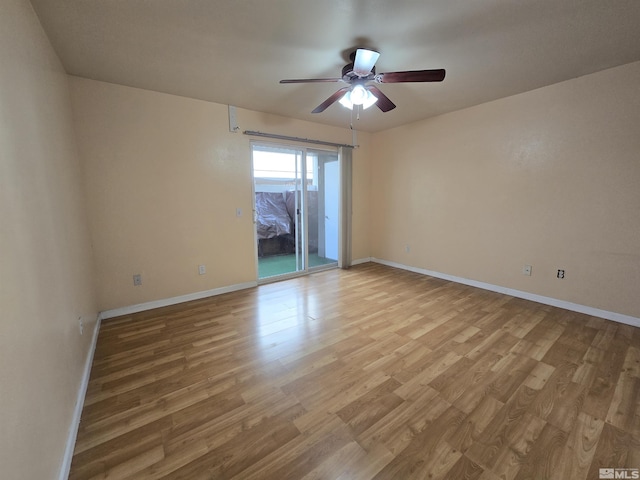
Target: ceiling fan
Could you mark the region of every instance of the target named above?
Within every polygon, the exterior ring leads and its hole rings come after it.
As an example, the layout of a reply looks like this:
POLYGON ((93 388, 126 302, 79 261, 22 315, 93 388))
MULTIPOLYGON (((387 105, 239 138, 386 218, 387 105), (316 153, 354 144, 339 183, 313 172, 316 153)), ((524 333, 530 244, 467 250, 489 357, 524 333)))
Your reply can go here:
POLYGON ((354 105, 361 105, 364 110, 375 103, 382 112, 388 112, 397 106, 374 84, 409 82, 438 82, 443 80, 446 73, 444 69, 421 70, 393 72, 376 74, 374 66, 380 54, 375 51, 361 48, 349 55, 352 62, 342 68, 342 77, 311 79, 288 79, 280 80, 280 84, 299 83, 342 82, 350 85, 341 88, 314 109, 311 113, 320 113, 337 101, 348 108, 353 109, 354 105))

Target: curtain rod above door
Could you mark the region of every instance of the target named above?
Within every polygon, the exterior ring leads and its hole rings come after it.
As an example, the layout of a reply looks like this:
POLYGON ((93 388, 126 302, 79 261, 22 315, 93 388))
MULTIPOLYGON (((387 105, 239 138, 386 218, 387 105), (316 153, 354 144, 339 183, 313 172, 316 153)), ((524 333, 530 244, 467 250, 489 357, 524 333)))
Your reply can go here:
POLYGON ((329 146, 349 148, 355 148, 355 145, 350 145, 330 142, 318 140, 309 139, 305 138, 280 135, 267 133, 256 131, 245 130, 243 133, 246 135, 263 137, 275 139, 292 141, 323 145, 329 146))

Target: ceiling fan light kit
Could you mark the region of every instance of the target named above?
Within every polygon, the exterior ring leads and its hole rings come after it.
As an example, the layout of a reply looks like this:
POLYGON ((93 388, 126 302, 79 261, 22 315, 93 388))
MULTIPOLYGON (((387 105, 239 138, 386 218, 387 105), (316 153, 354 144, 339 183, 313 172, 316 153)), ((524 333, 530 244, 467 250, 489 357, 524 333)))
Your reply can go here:
POLYGON ((378 99, 368 90, 363 85, 357 84, 344 94, 344 95, 339 101, 340 104, 349 109, 353 110, 354 105, 361 105, 364 110, 376 103, 378 99))
POLYGON ((353 63, 347 64, 342 70, 342 77, 336 78, 304 79, 293 79, 281 80, 280 83, 304 83, 337 82, 347 83, 351 86, 341 88, 312 111, 312 113, 320 113, 337 101, 345 107, 353 110, 354 105, 359 105, 366 109, 375 104, 384 113, 397 107, 375 84, 388 83, 423 82, 439 82, 445 79, 445 69, 405 71, 375 74, 375 64, 380 55, 378 52, 366 49, 357 49, 351 56, 353 63))

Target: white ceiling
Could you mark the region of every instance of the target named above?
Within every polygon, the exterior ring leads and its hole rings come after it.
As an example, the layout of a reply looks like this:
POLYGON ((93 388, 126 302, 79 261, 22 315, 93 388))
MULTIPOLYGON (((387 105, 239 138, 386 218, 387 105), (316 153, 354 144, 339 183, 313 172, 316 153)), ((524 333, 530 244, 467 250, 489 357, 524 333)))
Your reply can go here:
POLYGON ((352 113, 337 103, 319 115, 309 113, 343 84, 336 83, 281 85, 280 78, 339 77, 351 51, 360 45, 378 50, 382 54, 376 65, 377 72, 439 68, 448 70, 443 83, 384 84, 379 87, 398 107, 386 114, 373 107, 363 112, 353 127, 363 131, 378 131, 566 80, 640 59, 640 0, 194 0, 31 0, 34 7, 67 72, 74 75, 344 127, 349 125, 352 113))

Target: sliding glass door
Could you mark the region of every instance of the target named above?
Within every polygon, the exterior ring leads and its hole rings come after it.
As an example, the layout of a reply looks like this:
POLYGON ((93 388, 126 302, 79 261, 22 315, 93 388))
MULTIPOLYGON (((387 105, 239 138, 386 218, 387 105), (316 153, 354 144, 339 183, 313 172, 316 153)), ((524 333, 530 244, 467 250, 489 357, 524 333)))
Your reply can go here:
POLYGON ((338 157, 337 152, 300 148, 263 143, 253 143, 252 151, 255 202, 254 215, 256 230, 256 243, 259 280, 298 274, 314 269, 337 265, 338 251, 339 181, 338 157))

